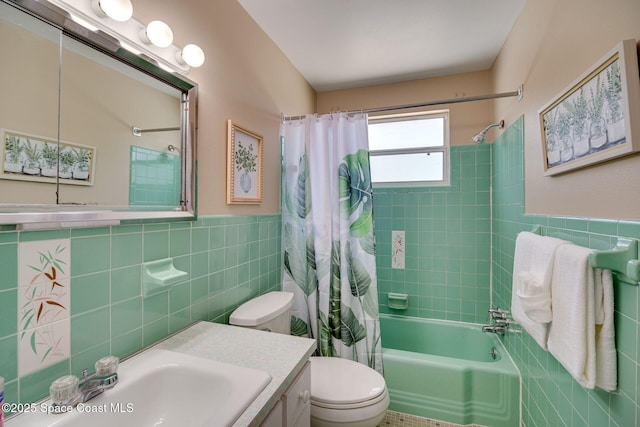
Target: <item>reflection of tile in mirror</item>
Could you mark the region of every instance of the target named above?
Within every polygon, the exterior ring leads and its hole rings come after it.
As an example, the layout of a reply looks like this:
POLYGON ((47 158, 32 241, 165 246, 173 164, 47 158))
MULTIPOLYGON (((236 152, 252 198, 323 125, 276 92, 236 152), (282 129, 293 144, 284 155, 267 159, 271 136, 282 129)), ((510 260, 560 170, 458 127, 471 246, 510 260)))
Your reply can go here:
POLYGON ((130 157, 129 205, 160 206, 176 206, 180 204, 180 156, 172 153, 153 150, 147 148, 132 146, 130 157))

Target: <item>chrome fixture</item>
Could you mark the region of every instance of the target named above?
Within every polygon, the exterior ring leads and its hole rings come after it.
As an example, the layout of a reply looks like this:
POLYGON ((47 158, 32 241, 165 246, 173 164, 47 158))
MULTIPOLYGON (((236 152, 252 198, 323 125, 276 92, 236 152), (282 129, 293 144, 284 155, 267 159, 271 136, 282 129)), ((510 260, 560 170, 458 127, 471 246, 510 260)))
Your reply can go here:
POLYGON ((496 348, 497 347, 492 347, 491 351, 487 354, 491 355, 491 356, 493 360, 497 360, 497 358, 499 354, 496 348))
POLYGON ((471 142, 472 141, 478 144, 483 144, 485 143, 486 135, 489 130, 494 127, 498 127, 499 129, 503 129, 505 124, 503 119, 499 123, 495 123, 488 126, 483 130, 471 138, 471 142))
POLYGON ((498 307, 494 309, 489 309, 488 311, 491 319, 507 319, 507 316, 508 312, 504 311, 498 307))
POLYGON ((84 368, 82 372, 83 378, 79 379, 74 375, 69 375, 59 378, 52 383, 50 387, 50 396, 53 404, 52 409, 52 413, 64 413, 79 404, 86 402, 105 391, 112 388, 117 384, 118 380, 117 368, 120 360, 114 356, 108 356, 97 361, 95 365, 96 371, 93 375, 88 375, 88 370, 84 368))
POLYGON ((505 333, 507 329, 507 326, 489 325, 487 325, 482 327, 482 332, 484 333, 488 332, 498 334, 504 336, 505 333))
POLYGON ((173 45, 173 32, 167 24, 159 20, 155 20, 146 25, 133 18, 133 7, 130 0, 47 0, 52 4, 66 11, 72 20, 92 32, 102 31, 112 37, 116 38, 124 49, 134 54, 150 58, 167 71, 187 74, 191 67, 199 67, 205 62, 205 56, 203 50, 195 44, 187 44, 182 49, 177 46, 173 45))
POLYGON ((160 132, 175 131, 181 130, 181 127, 172 127, 162 128, 146 129, 142 129, 136 126, 132 127, 132 134, 135 136, 140 137, 144 133, 160 132))
POLYGON ((488 310, 489 315, 491 324, 482 327, 482 331, 483 333, 487 332, 499 334, 504 336, 505 332, 509 329, 510 323, 508 316, 508 312, 501 309, 498 307, 496 308, 492 308, 488 310))
POLYGON ((180 153, 180 149, 174 145, 173 144, 169 144, 167 148, 170 152, 175 152, 180 153))

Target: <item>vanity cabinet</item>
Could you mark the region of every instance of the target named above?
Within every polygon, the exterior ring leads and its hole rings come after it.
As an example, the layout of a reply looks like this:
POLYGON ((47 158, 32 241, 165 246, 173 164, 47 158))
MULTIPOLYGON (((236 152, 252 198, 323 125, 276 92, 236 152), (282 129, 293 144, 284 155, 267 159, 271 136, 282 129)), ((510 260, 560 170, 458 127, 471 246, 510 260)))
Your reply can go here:
POLYGON ((305 365, 294 381, 283 395, 281 399, 276 406, 275 406, 261 425, 263 427, 310 427, 310 384, 311 380, 310 373, 310 363, 307 361, 305 365))
POLYGON ((283 409, 282 401, 278 401, 277 403, 262 423, 260 427, 280 427, 284 426, 283 409))

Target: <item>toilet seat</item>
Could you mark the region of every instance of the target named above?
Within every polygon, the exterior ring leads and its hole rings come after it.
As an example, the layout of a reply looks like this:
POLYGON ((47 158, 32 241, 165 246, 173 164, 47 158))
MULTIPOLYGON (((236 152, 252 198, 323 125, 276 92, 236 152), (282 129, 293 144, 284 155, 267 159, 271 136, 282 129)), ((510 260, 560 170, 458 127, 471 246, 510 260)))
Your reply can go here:
POLYGON ((343 410, 362 408, 375 405, 388 398, 384 377, 376 371, 360 363, 346 359, 327 357, 311 357, 311 375, 312 379, 311 390, 311 405, 324 408, 343 410))
POLYGON ((316 407, 329 409, 342 410, 348 410, 355 409, 364 408, 378 404, 378 403, 388 399, 388 395, 385 388, 384 393, 382 393, 375 399, 353 404, 348 404, 340 403, 332 404, 323 402, 319 402, 311 398, 311 404, 316 407))

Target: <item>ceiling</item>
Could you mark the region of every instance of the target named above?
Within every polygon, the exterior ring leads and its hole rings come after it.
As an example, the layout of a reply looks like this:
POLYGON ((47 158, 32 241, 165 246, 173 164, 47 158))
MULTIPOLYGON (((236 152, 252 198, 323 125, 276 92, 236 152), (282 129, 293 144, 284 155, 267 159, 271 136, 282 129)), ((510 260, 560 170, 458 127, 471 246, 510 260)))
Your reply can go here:
POLYGON ((462 73, 489 69, 497 56, 526 0, 237 0, 284 53, 316 91, 320 92, 462 73))

